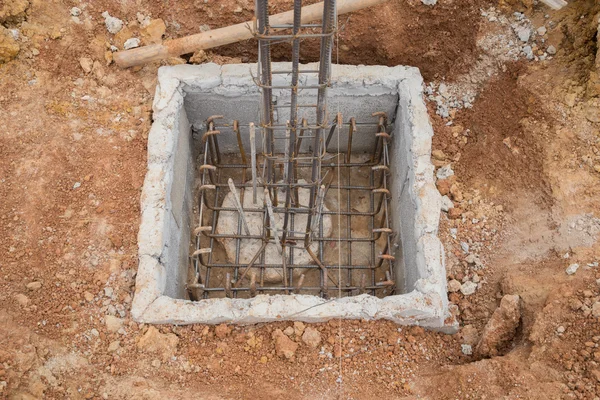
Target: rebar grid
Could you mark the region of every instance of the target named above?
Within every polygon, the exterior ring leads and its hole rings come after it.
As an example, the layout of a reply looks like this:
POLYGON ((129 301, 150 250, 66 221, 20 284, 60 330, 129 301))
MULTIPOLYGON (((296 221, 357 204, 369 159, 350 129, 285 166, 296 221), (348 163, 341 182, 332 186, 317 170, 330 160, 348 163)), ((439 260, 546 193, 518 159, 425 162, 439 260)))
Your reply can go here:
POLYGON ((216 296, 236 297, 248 294, 253 297, 258 293, 310 293, 329 298, 331 291, 351 295, 369 292, 374 295, 390 294, 395 290, 393 259, 390 253, 390 217, 388 212, 389 192, 387 188, 389 165, 387 119, 384 113, 375 113, 376 122, 357 123, 352 117, 344 124, 340 113, 330 125, 327 110, 327 90, 330 85, 332 49, 336 25, 336 0, 324 0, 322 24, 301 24, 302 0, 294 0, 293 25, 269 26, 268 0, 256 0, 256 25, 254 30, 259 47, 258 77, 255 81, 261 90, 261 107, 259 129, 262 139, 262 149, 258 153, 255 147, 256 129, 253 123, 241 126, 238 121, 228 124, 221 122, 222 116, 212 116, 206 122, 207 131, 202 136, 204 150, 199 193, 199 224, 195 231, 195 250, 192 255, 195 276, 188 288, 190 298, 194 300, 216 296), (376 144, 369 162, 352 162, 352 136, 358 125, 375 127, 376 144), (301 39, 320 37, 320 60, 318 70, 299 70, 299 52, 301 39), (290 71, 273 71, 271 63, 271 45, 285 42, 292 44, 292 67, 290 71), (240 160, 225 163, 219 150, 218 135, 235 134, 240 150, 240 160), (346 127, 349 133, 346 153, 326 154, 334 133, 346 127), (237 231, 225 234, 216 232, 220 212, 237 212, 237 231), (325 237, 323 229, 323 218, 329 214, 345 218, 345 233, 339 225, 337 237, 325 237), (218 240, 235 240, 235 259, 216 260, 215 247, 218 240), (330 189, 346 190, 346 211, 340 203, 337 210, 328 211, 324 206, 330 189), (347 254, 345 265, 338 258, 336 263, 326 260, 325 244, 345 245, 347 254), (240 250, 247 240, 259 240, 263 243, 249 263, 240 263, 240 250), (351 209, 352 192, 365 192, 369 197, 369 212, 358 212, 351 209), (369 218, 369 237, 352 237, 352 219, 369 218), (370 247, 368 263, 353 262, 352 245, 364 243, 370 247), (261 213, 262 235, 251 234, 245 213, 261 213), (353 185, 351 181, 352 170, 370 167, 368 185, 353 185), (276 268, 282 272, 280 284, 264 284, 265 269, 276 268), (281 263, 270 264, 266 262, 265 252, 268 244, 276 244, 281 263), (298 93, 305 90, 316 90, 316 104, 298 104, 298 93), (275 105, 273 101, 273 89, 289 91, 290 104, 275 105), (240 130, 247 127, 251 145, 251 156, 248 162, 240 130), (284 123, 275 120, 275 109, 288 107, 290 111, 290 119, 284 123), (318 74, 318 85, 299 84, 300 74, 318 74), (290 85, 273 85, 273 74, 290 74, 290 85), (315 109, 315 121, 298 120, 299 110, 311 109, 315 109), (294 259, 301 252, 307 252, 313 263, 301 266, 294 259), (345 281, 332 279, 328 271, 347 269, 345 281), (333 174, 346 173, 346 184, 331 184, 333 174), (307 205, 300 204, 299 189, 310 191, 307 205), (244 207, 244 200, 247 190, 252 190, 253 207, 244 207), (235 207, 224 207, 222 203, 227 192, 231 194, 235 207), (309 140, 311 153, 299 154, 303 140, 309 140), (306 214, 306 226, 296 226, 295 216, 306 214), (310 170, 306 182, 299 182, 300 170, 310 170), (276 141, 284 140, 283 154, 276 154, 276 141), (319 270, 318 282, 310 280, 311 270, 319 270), (257 192, 264 192, 264 204, 257 204, 257 192), (211 278, 211 270, 220 270, 220 279, 211 278), (277 226, 275 216, 283 215, 283 226, 277 226), (263 161, 260 177, 257 164, 259 155, 263 161), (337 160, 323 166, 324 157, 337 160), (296 282, 294 269, 303 269, 296 282), (361 272, 357 283, 352 271, 361 272), (377 242, 383 238, 384 245, 379 250, 377 242), (291 29, 291 34, 272 32, 291 29), (251 171, 252 181, 247 180, 247 169, 251 171), (321 33, 313 33, 316 27, 321 27, 321 33), (311 249, 313 243, 318 244, 316 252, 311 249), (286 199, 277 199, 280 191, 286 199), (241 177, 234 175, 241 169, 241 177))
MULTIPOLYGON (((253 167, 241 142, 240 124, 235 121, 230 124, 221 124, 222 130, 216 132, 214 117, 207 121, 207 130, 202 137, 204 148, 203 163, 199 168, 200 174, 198 227, 194 230, 195 248, 192 258, 195 275, 194 283, 188 285, 190 298, 194 300, 213 297, 245 297, 260 294, 287 294, 291 293, 314 294, 326 298, 341 291, 345 296, 366 293, 378 296, 390 295, 395 290, 394 271, 394 257, 390 255, 392 231, 390 227, 388 178, 389 172, 389 129, 384 113, 374 113, 377 120, 375 132, 375 146, 367 162, 352 161, 352 138, 358 124, 352 118, 346 123, 339 124, 341 115, 332 124, 332 129, 348 129, 347 152, 329 155, 339 160, 325 164, 323 177, 317 179, 323 189, 321 205, 336 196, 335 192, 339 189, 346 192, 345 210, 341 203, 338 210, 322 210, 294 204, 271 205, 273 214, 290 214, 290 226, 286 231, 285 243, 281 238, 283 231, 272 235, 268 229, 269 209, 263 204, 243 208, 222 206, 222 202, 232 185, 240 191, 240 201, 243 205, 243 196, 252 194, 254 184, 258 191, 288 188, 292 192, 300 188, 315 187, 314 182, 297 183, 289 185, 283 181, 270 183, 265 179, 246 179, 253 167), (237 135, 241 162, 225 160, 218 152, 218 137, 225 135, 237 135), (304 245, 306 232, 295 230, 294 219, 299 214, 314 215, 318 225, 311 227, 310 241, 318 243, 318 250, 314 252, 304 245), (237 232, 217 234, 216 229, 220 212, 237 212, 237 232), (252 235, 244 231, 243 213, 261 213, 264 228, 262 235, 252 235), (225 239, 236 240, 235 259, 215 259, 216 242, 225 239), (339 215, 346 220, 344 229, 339 225, 337 235, 323 236, 323 215, 339 215), (262 246, 249 263, 239 263, 240 250, 248 240, 262 240, 262 246), (270 244, 280 243, 284 251, 281 263, 265 264, 265 248, 270 244), (328 263, 325 256, 326 246, 341 245, 345 247, 346 259, 328 263), (356 211, 351 208, 352 194, 362 193, 369 198, 369 207, 367 212, 356 211), (353 261, 353 243, 369 245, 369 261, 361 263, 353 261), (365 237, 353 237, 352 221, 359 218, 367 219, 369 236, 365 237), (267 268, 276 268, 282 271, 282 281, 278 284, 265 284, 264 275, 267 268), (369 168, 367 184, 352 184, 351 177, 356 176, 357 169, 369 168), (314 263, 306 265, 298 265, 293 259, 302 251, 309 252, 314 263), (322 179, 346 169, 346 182, 340 185, 334 184, 332 179, 322 179), (347 271, 344 281, 338 282, 330 271, 340 269, 347 271), (299 277, 294 273, 295 269, 303 270, 299 277), (212 277, 215 270, 219 270, 217 278, 212 277), (315 276, 314 269, 319 272, 318 280, 315 276)), ((295 169, 312 171, 312 155, 300 154, 292 159, 295 169)), ((283 178, 285 161, 281 158, 274 164, 275 178, 283 178)), ((294 147, 299 150, 305 130, 301 130, 294 147)), ((328 152, 322 139, 323 155, 328 152)), ((262 175, 267 174, 264 163, 262 175)), ((247 128, 249 133, 253 128, 251 124, 247 128)))

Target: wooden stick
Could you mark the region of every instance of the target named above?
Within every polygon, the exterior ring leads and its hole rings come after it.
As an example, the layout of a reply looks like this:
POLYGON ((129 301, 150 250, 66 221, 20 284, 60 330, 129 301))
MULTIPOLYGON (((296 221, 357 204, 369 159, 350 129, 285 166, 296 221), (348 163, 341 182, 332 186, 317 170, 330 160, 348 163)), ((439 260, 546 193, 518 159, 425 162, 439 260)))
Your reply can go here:
POLYGON ((282 249, 274 215, 273 208, 271 200, 268 189, 264 187, 264 198, 267 209, 270 224, 270 228, 272 232, 279 253, 282 254, 282 249))
POLYGON ((244 210, 239 198, 233 181, 232 178, 228 178, 228 183, 230 190, 232 193, 235 205, 240 215, 246 235, 250 236, 250 232, 245 216, 244 210))
MULTIPOLYGON (((161 44, 155 44, 125 51, 114 53, 113 58, 117 65, 122 68, 126 68, 181 55, 229 44, 244 40, 251 39, 254 35, 255 26, 253 20, 234 25, 167 41, 161 44)), ((379 4, 387 0, 337 0, 337 14, 341 15, 379 4)), ((306 23, 321 19, 324 5, 320 2, 309 6, 303 7, 301 11, 301 23, 306 23)), ((293 10, 274 15, 269 18, 270 25, 276 25, 293 24, 293 10)))

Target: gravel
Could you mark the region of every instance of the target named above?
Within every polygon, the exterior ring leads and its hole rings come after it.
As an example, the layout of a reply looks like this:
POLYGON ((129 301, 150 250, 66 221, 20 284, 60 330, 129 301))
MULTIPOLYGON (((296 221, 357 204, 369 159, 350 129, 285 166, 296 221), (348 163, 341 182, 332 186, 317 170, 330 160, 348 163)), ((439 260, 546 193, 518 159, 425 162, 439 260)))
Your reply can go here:
POLYGON ((568 275, 572 275, 576 273, 579 267, 579 264, 575 263, 574 264, 570 264, 566 269, 565 271, 568 275))
POLYGON ((477 284, 471 281, 467 281, 462 284, 460 290, 462 294, 466 296, 474 294, 477 289, 477 284))
POLYGON ((109 33, 114 34, 118 33, 123 27, 123 21, 115 17, 110 16, 110 15, 107 10, 101 14, 104 18, 106 27, 109 33))

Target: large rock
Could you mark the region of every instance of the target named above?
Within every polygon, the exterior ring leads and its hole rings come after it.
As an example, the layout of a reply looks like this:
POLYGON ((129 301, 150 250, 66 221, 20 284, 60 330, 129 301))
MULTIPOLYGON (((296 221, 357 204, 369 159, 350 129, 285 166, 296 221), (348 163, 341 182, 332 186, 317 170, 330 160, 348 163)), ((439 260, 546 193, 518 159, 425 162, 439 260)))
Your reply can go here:
POLYGON ((513 339, 516 331, 520 323, 521 316, 520 307, 520 297, 517 295, 505 295, 502 299, 499 307, 494 312, 491 318, 485 326, 476 350, 477 354, 482 357, 489 357, 497 355, 500 349, 511 340, 513 339))
POLYGON ((0 64, 8 62, 15 58, 19 52, 20 48, 18 43, 16 41, 11 35, 9 30, 1 26, 0 27, 0 64))
MULTIPOLYGON (((238 234, 238 211, 220 211, 216 229, 216 234, 238 234)), ((260 249, 263 243, 261 239, 246 239, 241 241, 239 259, 239 263, 248 264, 260 249)), ((263 214, 256 212, 245 212, 246 218, 249 230, 251 235, 263 235, 263 214)), ((252 188, 244 190, 243 209, 263 208, 264 191, 259 188, 257 192, 257 205, 253 204, 252 188)), ((265 264, 282 264, 282 256, 273 242, 265 247, 265 264)), ((216 239, 222 244, 225 249, 228 261, 232 263, 235 261, 237 239, 223 238, 216 239)), ((279 283, 283 281, 283 272, 281 268, 266 268, 264 272, 264 283, 279 283)), ((306 250, 294 250, 294 265, 306 265, 315 263, 306 250)), ((294 221, 294 231, 303 231, 307 223, 307 214, 296 214, 294 221)), ((323 237, 329 237, 332 233, 332 218, 328 214, 322 216, 323 224, 323 237)), ((310 188, 299 188, 299 201, 302 206, 309 206, 310 188)), ((278 235, 281 235, 284 219, 284 213, 275 213, 274 217, 278 235)), ((234 195, 230 191, 223 200, 222 207, 235 208, 234 195)), ((279 206, 282 206, 285 199, 285 193, 280 189, 278 193, 279 206)), ((305 270, 298 268, 294 268, 294 277, 300 276, 305 270)), ((318 243, 314 242, 310 247, 314 253, 318 253, 318 243)), ((239 199, 241 196, 240 188, 236 189, 239 199)), ((328 211, 327 207, 323 204, 323 211, 328 211)), ((256 273, 258 277, 261 271, 257 268, 256 273)), ((298 183, 306 183, 301 178, 298 183)), ((244 234, 244 228, 241 233, 244 234)))
POLYGON ((0 0, 0 24, 15 24, 21 22, 25 17, 26 11, 29 6, 28 0, 0 0))
POLYGON ((147 353, 152 353, 160 355, 165 362, 176 354, 179 339, 178 336, 172 333, 164 334, 160 333, 154 326, 151 326, 138 342, 137 346, 140 351, 147 353))

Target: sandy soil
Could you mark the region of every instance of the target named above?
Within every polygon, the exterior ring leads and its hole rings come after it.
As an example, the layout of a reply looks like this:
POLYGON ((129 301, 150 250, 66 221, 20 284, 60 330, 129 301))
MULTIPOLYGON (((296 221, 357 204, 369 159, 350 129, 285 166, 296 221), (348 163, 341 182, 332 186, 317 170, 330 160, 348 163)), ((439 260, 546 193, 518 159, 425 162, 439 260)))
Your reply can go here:
MULTIPOLYGON (((600 395, 600 327, 594 305, 600 298, 598 260, 600 157, 596 50, 599 5, 591 0, 573 1, 557 13, 543 6, 502 0, 502 14, 523 11, 536 28, 545 22, 550 28, 545 38, 559 50, 551 60, 505 62, 481 80, 482 87, 471 108, 455 111, 451 122, 438 116, 434 103, 429 103, 434 131, 434 160, 439 166, 451 162, 455 172, 449 192, 457 211, 442 214, 440 234, 447 251, 448 280, 478 283, 475 294, 449 293, 457 308, 462 331, 452 336, 382 322, 348 321, 310 325, 319 331, 321 342, 315 349, 301 339, 304 326, 288 332, 290 341, 299 344, 289 359, 281 351, 277 329, 286 330, 291 322, 242 327, 162 326, 156 329, 133 322, 129 315, 135 280, 140 192, 145 173, 147 134, 152 121, 151 106, 158 64, 125 71, 110 63, 110 44, 121 47, 127 32, 115 36, 107 32, 100 14, 105 11, 127 22, 130 37, 138 34, 137 12, 166 21, 166 39, 196 32, 205 24, 213 28, 247 20, 253 15, 251 0, 119 1, 32 0, 28 1, 0 1, 0 8, 26 3, 26 13, 1 22, 7 28, 20 30, 18 58, 0 66, 0 341, 0 397, 13 399, 314 398, 467 398, 592 399, 600 395), (503 295, 516 293, 521 299, 521 322, 516 332, 491 359, 463 353, 464 344, 475 344, 503 295), (71 18, 70 8, 76 6, 82 10, 78 23, 71 18), (576 262, 580 267, 574 275, 567 275, 565 269, 576 262), (89 72, 82 69, 82 57, 93 61, 89 72), (478 261, 467 256, 464 243, 478 261)), ((494 30, 492 25, 479 11, 499 4, 469 0, 440 0, 433 8, 418 1, 391 0, 380 6, 342 18, 338 62, 357 64, 410 64, 421 68, 426 81, 458 82, 473 74, 484 52, 477 42, 494 30)), ((203 58, 219 62, 252 62, 256 56, 255 43, 248 41, 207 52, 203 58)), ((273 2, 273 12, 291 8, 291 0, 273 2)), ((317 51, 306 45, 302 61, 314 61, 317 51)), ((284 49, 275 58, 285 60, 284 49)))

